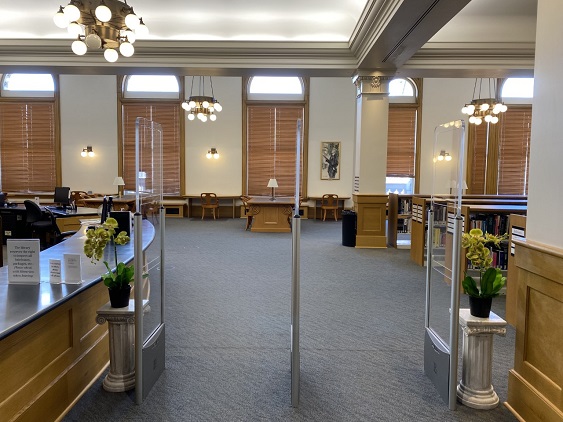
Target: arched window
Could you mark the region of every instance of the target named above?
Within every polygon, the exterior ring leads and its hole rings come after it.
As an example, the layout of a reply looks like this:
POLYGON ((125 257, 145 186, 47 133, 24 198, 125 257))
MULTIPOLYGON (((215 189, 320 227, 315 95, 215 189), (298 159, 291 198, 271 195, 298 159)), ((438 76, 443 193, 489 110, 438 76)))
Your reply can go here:
POLYGON ((534 80, 533 78, 507 78, 502 87, 502 91, 501 96, 503 100, 507 100, 510 98, 533 98, 534 80))
POLYGON ((418 126, 419 106, 416 85, 412 80, 403 78, 395 78, 389 84, 389 106, 388 129, 386 191, 401 194, 411 194, 415 193, 416 169, 416 159, 418 126))
POLYGON ((163 132, 163 148, 162 152, 163 166, 163 195, 180 195, 183 191, 184 181, 182 161, 183 147, 183 116, 180 95, 182 85, 174 75, 130 75, 125 77, 122 84, 121 109, 121 136, 122 140, 120 166, 119 171, 126 183, 125 190, 135 190, 135 122, 137 117, 143 117, 161 124, 163 132))
POLYGON ((1 190, 11 192, 52 192, 60 182, 57 176, 60 172, 60 160, 58 156, 58 137, 55 130, 58 117, 55 99, 55 80, 51 74, 31 74, 14 73, 2 75, 0 85, 0 110, 1 190))
POLYGON ((245 194, 252 195, 268 195, 272 192, 268 186, 269 179, 276 179, 278 184, 276 193, 281 196, 293 196, 295 189, 295 165, 297 157, 296 145, 297 123, 298 118, 302 121, 301 129, 300 178, 301 194, 306 197, 307 166, 304 159, 307 149, 305 121, 307 115, 306 92, 306 82, 298 77, 274 77, 256 76, 246 80, 245 103, 245 161, 243 167, 245 175, 245 194))

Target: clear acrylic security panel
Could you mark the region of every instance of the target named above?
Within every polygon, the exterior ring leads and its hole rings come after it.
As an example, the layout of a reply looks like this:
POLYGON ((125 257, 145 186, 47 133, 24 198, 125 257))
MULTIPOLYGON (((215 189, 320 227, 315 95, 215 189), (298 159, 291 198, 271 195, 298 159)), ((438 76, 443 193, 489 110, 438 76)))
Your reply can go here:
POLYGON ((152 244, 145 250, 144 263, 145 278, 144 280, 143 297, 149 299, 150 312, 145 312, 143 324, 143 336, 144 342, 151 336, 162 322, 161 313, 162 315, 161 302, 162 295, 161 286, 161 252, 162 248, 161 229, 161 218, 160 211, 163 197, 162 168, 162 129, 160 124, 143 118, 138 118, 137 122, 139 134, 137 149, 136 172, 136 208, 141 214, 143 219, 147 220, 155 227, 155 238, 152 244))
POLYGON ((449 403, 451 408, 455 408, 455 387, 452 400, 452 383, 457 377, 457 344, 459 301, 459 248, 454 246, 458 244, 461 209, 461 195, 465 187, 464 174, 464 154, 465 128, 462 120, 441 125, 436 128, 433 156, 433 185, 428 216, 427 241, 427 285, 425 363, 425 371, 434 382, 445 401, 449 403))
POLYGON ((137 404, 146 396, 164 368, 164 276, 163 272, 164 260, 164 239, 165 227, 164 210, 162 205, 163 193, 163 175, 162 162, 163 132, 160 124, 143 118, 136 118, 136 219, 145 220, 151 223, 155 230, 155 238, 148 248, 138 254, 136 249, 136 261, 141 255, 143 278, 141 282, 143 286, 142 300, 148 300, 148 305, 144 309, 140 322, 142 337, 142 348, 141 355, 135 354, 139 364, 136 368, 142 368, 140 392, 136 390, 137 404))

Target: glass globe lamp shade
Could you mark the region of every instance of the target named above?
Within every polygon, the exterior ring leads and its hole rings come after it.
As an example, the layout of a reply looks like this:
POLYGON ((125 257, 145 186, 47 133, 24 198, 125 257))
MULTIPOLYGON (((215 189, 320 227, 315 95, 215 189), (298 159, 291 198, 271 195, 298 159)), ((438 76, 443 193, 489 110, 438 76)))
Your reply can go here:
POLYGON ((80 19, 80 11, 76 6, 72 4, 68 4, 68 5, 64 7, 63 12, 69 22, 71 22, 76 21, 80 19))
POLYGON ((208 159, 211 159, 212 156, 211 151, 208 151, 206 155, 207 160, 208 159))
POLYGON ((482 105, 481 103, 480 109, 481 111, 485 111, 489 109, 490 107, 488 103, 483 103, 482 105))
POLYGON ((462 107, 461 112, 463 114, 468 114, 467 106, 463 106, 465 107, 462 107))
POLYGON ((134 30, 140 25, 140 21, 138 17, 133 13, 129 13, 125 18, 125 23, 127 27, 133 30, 134 30))
POLYGON ((190 109, 189 104, 185 102, 184 101, 181 105, 181 106, 184 110, 189 111, 190 109))
POLYGON ((65 15, 62 7, 60 7, 60 10, 53 16, 53 20, 56 26, 62 29, 67 28, 69 24, 69 21, 66 15, 65 15))
POLYGON ((482 119, 478 117, 476 119, 475 117, 475 122, 473 122, 477 125, 480 125, 482 123, 482 119))
POLYGON ((111 10, 104 4, 100 4, 95 10, 95 15, 98 20, 102 22, 107 22, 111 20, 112 16, 111 10))
POLYGON ((135 29, 135 33, 139 36, 145 36, 149 35, 149 30, 147 26, 144 23, 141 17, 139 26, 135 29))
POLYGON ((75 54, 80 56, 84 55, 87 51, 87 46, 83 41, 79 40, 75 40, 71 45, 72 50, 75 54))
POLYGON ((469 119, 469 123, 475 123, 476 119, 476 117, 474 116, 470 116, 469 119))
POLYGON ((487 114, 484 118, 485 122, 491 122, 492 118, 492 116, 488 114, 488 116, 487 114))
POLYGON ((219 159, 220 157, 219 153, 215 152, 217 153, 213 154, 213 158, 215 159, 219 159))
POLYGON ((499 120, 498 117, 494 116, 492 116, 491 121, 492 124, 494 124, 498 123, 499 120))
POLYGON ((450 155, 448 154, 450 153, 446 153, 445 160, 445 161, 449 161, 448 162, 452 160, 452 156, 450 155))
POLYGON ((136 41, 136 35, 133 31, 129 30, 125 30, 122 35, 128 39, 126 40, 132 44, 136 41))
POLYGON ((88 156, 87 155, 87 152, 84 148, 81 152, 81 156, 84 157, 88 156))
POLYGON ((203 113, 199 112, 200 113, 197 113, 198 120, 199 118, 201 120, 203 116, 203 113))
POLYGON ((208 108, 209 104, 210 103, 206 100, 204 100, 202 104, 203 108, 208 108))
POLYGON ((209 105, 208 110, 211 114, 214 110, 214 106, 213 105, 209 105))
POLYGON ((215 114, 211 114, 209 117, 210 120, 212 121, 216 121, 217 116, 215 114))
POLYGON ((502 104, 501 108, 501 112, 506 112, 507 110, 507 106, 504 104, 502 104))
POLYGON ((125 57, 131 57, 134 53, 134 47, 131 43, 127 42, 122 42, 119 48, 120 53, 125 57))
POLYGON ((440 154, 437 158, 438 161, 443 161, 444 159, 444 155, 440 154))
POLYGON ((222 107, 219 102, 215 102, 214 106, 214 110, 218 111, 216 112, 221 112, 222 108, 222 107))
POLYGON ((102 44, 102 40, 101 39, 97 34, 93 33, 91 33, 85 37, 85 42, 88 47, 88 48, 97 49, 101 48, 102 44))
POLYGON ((188 120, 193 121, 195 119, 195 115, 193 114, 189 114, 188 116, 188 120))
POLYGON ((468 115, 472 115, 474 113, 475 109, 475 105, 471 104, 467 106, 467 113, 468 115))
POLYGON ((77 36, 82 34, 82 28, 79 24, 75 22, 71 22, 67 27, 68 33, 74 36, 77 36))
POLYGON ((95 155, 96 154, 92 151, 88 151, 88 156, 90 157, 94 157, 95 155))
POLYGON ((116 50, 109 48, 111 49, 106 49, 104 52, 104 56, 107 61, 111 63, 116 62, 118 58, 118 54, 116 50))
POLYGON ((196 106, 196 104, 194 100, 190 100, 189 103, 189 107, 191 108, 195 108, 196 106))
POLYGON ((206 122, 208 119, 206 115, 202 115, 201 121, 204 122, 206 122))

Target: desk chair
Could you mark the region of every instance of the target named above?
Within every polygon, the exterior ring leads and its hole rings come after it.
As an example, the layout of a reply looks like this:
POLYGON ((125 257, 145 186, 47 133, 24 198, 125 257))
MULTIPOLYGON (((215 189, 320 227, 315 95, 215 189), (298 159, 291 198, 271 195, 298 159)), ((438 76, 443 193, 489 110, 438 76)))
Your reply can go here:
POLYGON ((202 221, 205 215, 205 209, 211 209, 213 214, 213 218, 215 219, 219 217, 219 201, 215 193, 201 193, 202 218, 202 221), (215 215, 217 210, 217 216, 215 215))
POLYGON ((251 228, 253 217, 251 213, 250 204, 249 206, 248 202, 251 198, 247 196, 241 196, 240 198, 243 204, 244 208, 244 213, 246 217, 246 225, 245 230, 247 230, 251 228))
POLYGON ((56 218, 52 211, 48 209, 45 209, 45 211, 49 216, 51 223, 53 227, 53 239, 52 243, 57 244, 61 242, 67 238, 75 234, 76 234, 77 231, 69 231, 61 232, 56 222, 56 218))
POLYGON ((52 224, 54 219, 50 218, 48 214, 44 215, 40 207, 33 201, 29 200, 25 200, 24 203, 26 210, 26 222, 31 232, 31 236, 38 235, 43 249, 47 244, 47 240, 51 241, 51 238, 55 239, 55 230, 56 224, 52 224))
POLYGON ((323 221, 325 221, 327 211, 332 210, 334 217, 335 221, 337 221, 338 201, 338 195, 334 194, 323 194, 321 201, 321 208, 323 215, 323 221))

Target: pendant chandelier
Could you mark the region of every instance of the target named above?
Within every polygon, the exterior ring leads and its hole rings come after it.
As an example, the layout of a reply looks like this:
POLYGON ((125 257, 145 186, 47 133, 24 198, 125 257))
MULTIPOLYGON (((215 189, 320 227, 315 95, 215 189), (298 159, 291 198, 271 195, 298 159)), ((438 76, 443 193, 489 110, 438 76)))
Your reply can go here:
POLYGON ((222 110, 222 106, 214 96, 212 80, 209 76, 209 81, 211 92, 211 96, 205 96, 205 76, 199 76, 199 89, 198 95, 193 95, 195 76, 192 76, 192 84, 189 98, 182 103, 182 108, 189 113, 187 117, 190 120, 194 120, 196 117, 203 122, 205 122, 209 119, 211 121, 215 121, 217 117, 215 112, 219 112, 222 110))
POLYGON ((481 98, 481 95, 483 79, 479 79, 479 85, 478 98, 476 99, 475 97, 477 89, 477 78, 475 81, 473 96, 473 100, 462 108, 462 113, 470 116, 468 122, 476 125, 480 125, 484 121, 488 123, 496 124, 499 120, 498 115, 501 113, 506 112, 507 107, 498 97, 497 92, 496 81, 494 78, 492 82, 490 77, 488 83, 488 98, 481 98))
POLYGON ((118 51, 125 57, 131 57, 134 53, 133 44, 138 36, 148 35, 148 29, 141 18, 135 15, 132 7, 127 4, 127 0, 71 0, 66 7, 61 6, 52 19, 59 28, 67 28, 68 32, 77 38, 71 46, 73 52, 78 55, 83 55, 89 50, 103 50, 105 59, 109 62, 115 62, 119 56, 118 51))

